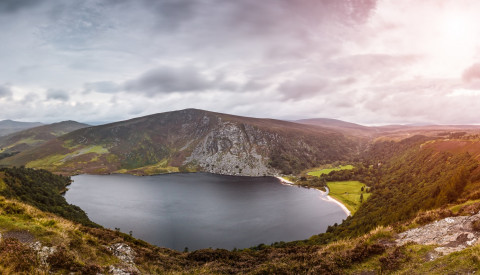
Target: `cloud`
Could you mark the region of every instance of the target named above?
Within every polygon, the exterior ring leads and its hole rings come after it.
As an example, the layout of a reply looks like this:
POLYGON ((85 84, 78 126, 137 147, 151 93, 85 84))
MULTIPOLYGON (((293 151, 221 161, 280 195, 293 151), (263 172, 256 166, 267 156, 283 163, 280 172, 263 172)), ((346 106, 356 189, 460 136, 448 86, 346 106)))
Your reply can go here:
POLYGON ((124 85, 125 91, 143 93, 152 95, 157 94, 164 93, 183 92, 204 91, 221 87, 228 86, 226 82, 218 79, 211 79, 196 69, 191 67, 161 67, 148 71, 137 78, 133 80, 127 81, 124 85))
POLYGON ((348 55, 326 61, 323 66, 327 68, 328 71, 337 76, 342 76, 346 77, 352 74, 358 75, 391 73, 393 71, 397 71, 409 66, 419 61, 422 57, 411 54, 407 55, 375 54, 362 54, 358 55, 348 55))
POLYGON ((12 95, 12 91, 11 91, 10 87, 4 85, 0 85, 0 98, 4 98, 9 97, 12 95))
POLYGON ((32 0, 4 0, 0 1, 0 13, 14 13, 20 10, 39 4, 42 1, 32 0))
POLYGON ((475 92, 465 94, 462 90, 480 90, 480 65, 471 63, 478 57, 480 22, 477 16, 480 6, 478 1, 430 0, 421 1, 329 0, 247 0, 235 1, 213 0, 102 0, 66 1, 0 0, 0 31, 2 38, 0 45, 0 83, 15 83, 11 85, 0 85, 0 111, 4 117, 51 121, 60 118, 93 121, 119 120, 152 113, 192 107, 250 116, 282 118, 330 117, 368 123, 396 123, 422 121, 475 121, 474 115, 468 116, 464 112, 475 112, 480 100, 475 92), (459 32, 447 33, 445 26, 463 21, 471 22, 459 32), (449 100, 457 111, 450 111, 449 100))
POLYGON ((278 87, 278 91, 282 94, 284 99, 292 99, 297 100, 315 96, 321 94, 325 94, 329 92, 329 88, 330 82, 326 79, 316 76, 303 76, 293 80, 289 80, 283 83, 278 87))
POLYGON ((109 81, 102 81, 98 82, 93 82, 85 83, 84 86, 84 93, 96 92, 101 93, 115 93, 121 91, 121 86, 116 83, 109 81))
POLYGON ((70 97, 68 92, 66 91, 55 89, 48 89, 46 93, 47 100, 48 99, 50 99, 62 101, 68 101, 70 97))
POLYGON ((465 82, 469 82, 475 80, 480 80, 480 63, 475 63, 463 71, 462 78, 465 82))

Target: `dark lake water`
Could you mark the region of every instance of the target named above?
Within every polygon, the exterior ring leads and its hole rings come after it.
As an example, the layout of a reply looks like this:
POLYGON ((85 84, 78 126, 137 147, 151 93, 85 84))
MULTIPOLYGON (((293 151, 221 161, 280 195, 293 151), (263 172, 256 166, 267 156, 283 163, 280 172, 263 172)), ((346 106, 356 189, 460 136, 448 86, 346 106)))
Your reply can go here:
POLYGON ((65 196, 68 202, 79 206, 86 211, 91 220, 108 228, 119 228, 126 233, 133 230, 133 236, 144 240, 156 245, 181 250, 187 247, 191 250, 210 247, 231 249, 250 247, 262 243, 269 244, 276 241, 289 241, 303 239, 325 231, 328 225, 340 222, 347 217, 340 207, 334 203, 322 199, 318 190, 283 185, 274 177, 243 177, 225 176, 202 173, 189 174, 172 174, 143 177, 124 175, 82 175, 71 177, 74 181, 65 196))

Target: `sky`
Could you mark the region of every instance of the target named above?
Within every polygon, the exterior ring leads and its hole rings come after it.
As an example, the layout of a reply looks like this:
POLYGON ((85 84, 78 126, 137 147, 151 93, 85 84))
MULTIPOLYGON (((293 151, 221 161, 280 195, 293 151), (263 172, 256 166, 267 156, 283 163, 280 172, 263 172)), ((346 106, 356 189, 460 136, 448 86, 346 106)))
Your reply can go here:
POLYGON ((71 120, 83 122, 109 122, 180 109, 193 108, 245 116, 275 118, 288 120, 320 117, 333 118, 369 125, 406 123, 480 124, 480 1, 470 0, 252 0, 44 0, 0 0, 0 119, 48 122, 71 120))

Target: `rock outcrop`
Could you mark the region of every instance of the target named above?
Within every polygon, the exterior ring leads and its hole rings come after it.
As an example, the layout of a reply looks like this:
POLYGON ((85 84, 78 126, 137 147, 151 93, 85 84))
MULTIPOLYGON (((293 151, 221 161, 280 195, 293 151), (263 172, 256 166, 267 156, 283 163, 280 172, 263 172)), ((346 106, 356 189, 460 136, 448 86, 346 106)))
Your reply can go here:
POLYGON ((471 216, 448 217, 432 223, 400 233, 396 241, 397 245, 401 245, 412 242, 424 245, 435 245, 439 246, 434 249, 438 255, 432 255, 431 259, 433 259, 437 256, 449 254, 453 252, 460 251, 478 242, 480 235, 480 231, 477 231, 472 224, 480 219, 480 212, 478 214, 471 216))
POLYGON ((113 253, 112 254, 118 258, 122 262, 119 264, 110 266, 109 271, 110 273, 118 275, 136 274, 140 273, 134 262, 135 258, 135 251, 131 247, 126 244, 122 243, 116 243, 106 248, 113 253))

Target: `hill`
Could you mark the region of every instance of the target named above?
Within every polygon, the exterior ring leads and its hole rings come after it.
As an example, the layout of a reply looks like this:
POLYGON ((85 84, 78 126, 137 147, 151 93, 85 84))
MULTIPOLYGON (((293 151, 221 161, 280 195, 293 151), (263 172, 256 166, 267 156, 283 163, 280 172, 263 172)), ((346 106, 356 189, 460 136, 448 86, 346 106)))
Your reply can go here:
MULTIPOLYGON (((453 274, 471 273, 480 267, 479 258, 480 245, 474 243, 480 236, 479 228, 480 215, 473 215, 480 207, 478 196, 472 197, 470 178, 458 197, 452 200, 452 206, 442 202, 441 208, 417 213, 409 211, 407 220, 397 220, 397 214, 418 203, 396 190, 386 191, 397 184, 406 185, 400 179, 388 186, 382 186, 394 178, 398 179, 396 171, 385 166, 385 179, 381 178, 371 197, 377 196, 370 205, 364 204, 360 210, 366 206, 373 216, 390 217, 390 226, 378 227, 372 222, 373 230, 369 230, 359 223, 355 226, 366 233, 339 236, 335 242, 321 243, 322 236, 314 236, 310 240, 270 245, 263 244, 247 249, 229 251, 224 249, 203 249, 190 252, 180 252, 169 249, 156 247, 123 233, 89 225, 83 225, 73 221, 69 213, 83 214, 78 208, 61 203, 44 211, 38 209, 51 204, 38 195, 40 187, 55 198, 69 179, 65 177, 52 175, 46 171, 22 168, 4 169, 0 172, 0 268, 1 274, 63 274, 67 273, 86 274, 110 273, 117 274, 313 274, 391 274, 424 273, 453 274), (404 199, 405 208, 392 205, 389 212, 376 207, 380 197, 390 200, 404 199), (59 209, 65 209, 64 219, 55 214, 59 209), (478 201, 468 205, 468 198, 478 201)), ((423 140, 417 139, 393 145, 398 151, 390 156, 394 164, 398 157, 413 157, 416 166, 425 156, 417 156, 410 150, 423 140)), ((329 232, 323 235, 339 234, 344 225, 329 227, 329 232)), ((422 177, 435 175, 442 167, 424 175, 421 167, 418 171, 422 177)), ((349 228, 355 220, 356 213, 347 223, 349 228)), ((376 152, 383 151, 387 147, 380 146, 376 152)), ((379 174, 368 170, 374 178, 379 174)), ((457 157, 456 164, 463 161, 457 157)), ((421 192, 420 196, 431 194, 421 192)), ((435 161, 434 166, 443 161, 435 161)), ((425 204, 416 207, 424 208, 425 204)))
POLYGON ((42 123, 36 122, 23 122, 8 120, 3 120, 1 121, 0 122, 0 136, 4 136, 13 133, 23 130, 43 125, 42 123))
POLYGON ((52 171, 66 174, 87 173, 118 173, 149 174, 173 171, 204 171, 223 174, 259 176, 282 173, 291 174, 319 164, 348 159, 357 153, 360 145, 358 138, 327 128, 271 119, 249 118, 194 109, 177 111, 157 114, 99 126, 89 127, 77 130, 52 140, 42 145, 2 160, 0 164, 42 168, 52 171))
POLYGON ((75 130, 87 127, 88 125, 72 121, 64 121, 62 122, 40 126, 24 130, 0 137, 0 159, 17 154, 18 153, 38 146, 48 141, 75 130))
POLYGON ((329 118, 309 118, 307 119, 302 119, 294 121, 295 122, 303 124, 315 125, 318 126, 339 129, 349 129, 363 131, 373 131, 373 127, 364 126, 359 124, 348 122, 341 120, 329 118))
MULTIPOLYGON (((74 206, 68 205, 60 195, 69 182, 67 177, 53 175, 46 171, 23 168, 5 168, 0 170, 0 273, 64 272, 68 271, 89 274, 126 271, 153 274, 236 274, 240 273, 259 274, 304 274, 423 273, 471 273, 480 268, 480 215, 476 214, 480 209, 480 135, 445 131, 445 135, 413 136, 399 141, 378 139, 361 153, 353 169, 335 170, 321 175, 326 181, 357 180, 369 186, 370 197, 361 205, 356 213, 341 224, 330 226, 326 233, 313 236, 307 240, 268 245, 260 244, 253 248, 231 251, 220 249, 203 249, 191 252, 180 252, 153 246, 122 233, 97 227, 86 219, 84 212, 74 206)), ((166 113, 113 124, 99 130, 94 127, 81 129, 46 143, 45 145, 60 140, 67 141, 81 133, 83 138, 104 140, 101 134, 106 134, 120 126, 142 125, 151 128, 158 123, 159 117, 173 119, 166 113)), ((220 116, 223 122, 241 121, 245 123, 244 118, 206 112, 196 118, 220 116)), ((269 128, 273 125, 286 125, 281 122, 251 119, 250 125, 269 128)), ((133 135, 126 130, 126 137, 114 136, 120 141, 133 135)), ((193 117, 191 110, 179 114, 193 117)), ((314 131, 325 133, 324 129, 314 127, 314 131)), ((179 123, 179 129, 186 128, 185 123, 179 123)), ((175 118, 179 117, 178 113, 172 113, 175 118)))

